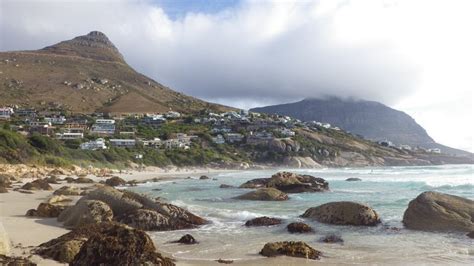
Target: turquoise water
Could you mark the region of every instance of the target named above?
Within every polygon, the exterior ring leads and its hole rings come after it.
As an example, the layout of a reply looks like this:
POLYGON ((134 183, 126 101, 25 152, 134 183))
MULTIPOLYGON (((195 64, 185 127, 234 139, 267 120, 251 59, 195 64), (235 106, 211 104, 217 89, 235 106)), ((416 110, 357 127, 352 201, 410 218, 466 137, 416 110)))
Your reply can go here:
MULTIPOLYGON (((432 233, 407 230, 395 231, 388 227, 403 227, 401 220, 409 202, 422 192, 432 190, 474 199, 474 167, 464 165, 447 166, 363 168, 325 169, 279 169, 321 177, 329 181, 330 191, 322 193, 312 193, 290 194, 290 200, 283 202, 236 201, 233 197, 246 193, 248 189, 220 189, 219 184, 227 184, 237 186, 253 178, 269 177, 279 170, 263 171, 244 171, 209 174, 210 180, 197 180, 198 176, 188 179, 157 183, 149 183, 132 189, 152 196, 164 198, 174 204, 184 207, 213 222, 198 229, 167 232, 153 232, 152 236, 161 250, 171 253, 174 257, 202 262, 220 258, 228 258, 261 264, 262 260, 258 252, 267 241, 302 240, 325 253, 323 261, 328 264, 354 263, 369 264, 465 264, 474 263, 474 255, 473 242, 462 234, 432 233), (382 225, 375 227, 360 227, 327 225, 298 218, 307 209, 330 201, 354 201, 366 203, 375 209, 382 218, 382 225), (265 228, 246 228, 243 224, 246 220, 264 215, 283 218, 286 222, 280 226, 265 228), (317 233, 306 235, 293 235, 286 232, 286 224, 298 220, 304 221, 314 227, 317 233), (175 240, 186 233, 191 233, 201 244, 192 246, 185 246, 167 243, 171 240, 175 240), (336 233, 344 239, 344 244, 322 244, 317 240, 328 233, 336 233), (362 182, 348 182, 344 180, 350 177, 359 177, 362 182), (157 188, 161 191, 151 191, 157 188)), ((299 260, 288 264, 301 264, 303 260, 299 260)))

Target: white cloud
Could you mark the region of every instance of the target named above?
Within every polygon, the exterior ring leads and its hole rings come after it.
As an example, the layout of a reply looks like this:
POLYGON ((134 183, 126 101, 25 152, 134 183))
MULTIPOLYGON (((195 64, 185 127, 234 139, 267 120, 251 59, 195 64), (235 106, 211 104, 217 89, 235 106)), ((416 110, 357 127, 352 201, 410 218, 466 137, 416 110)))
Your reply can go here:
POLYGON ((124 55, 128 62, 138 70, 175 89, 205 99, 248 106, 260 103, 286 102, 312 96, 332 95, 376 100, 406 110, 420 122, 436 140, 449 145, 472 149, 472 101, 472 71, 474 59, 472 51, 473 43, 469 28, 474 22, 469 13, 473 6, 473 1, 453 0, 395 0, 391 1, 369 0, 271 1, 248 1, 214 14, 188 13, 174 21, 158 6, 151 1, 59 1, 21 1, 7 0, 0 3, 0 50, 35 49, 94 30, 100 30, 107 34, 124 55), (441 121, 437 121, 440 112, 450 114, 444 118, 457 117, 456 132, 439 126, 441 121), (451 107, 458 101, 457 109, 451 107))

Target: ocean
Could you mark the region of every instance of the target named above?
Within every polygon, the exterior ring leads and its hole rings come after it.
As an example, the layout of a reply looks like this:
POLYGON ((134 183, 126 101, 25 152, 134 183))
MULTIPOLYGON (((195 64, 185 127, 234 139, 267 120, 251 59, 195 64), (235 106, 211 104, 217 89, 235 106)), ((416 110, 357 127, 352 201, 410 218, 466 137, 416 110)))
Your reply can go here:
POLYGON ((210 180, 198 180, 199 176, 171 181, 144 184, 131 189, 155 197, 160 197, 176 205, 184 207, 196 214, 212 222, 197 229, 161 232, 152 232, 151 236, 161 251, 171 254, 174 258, 205 265, 209 261, 221 258, 252 265, 270 264, 277 265, 298 265, 315 263, 301 259, 276 260, 268 264, 258 253, 266 242, 293 240, 304 241, 324 254, 320 262, 325 264, 432 265, 474 264, 474 241, 461 233, 438 233, 414 231, 403 228, 402 218, 409 202, 425 191, 436 191, 474 199, 474 165, 445 165, 443 166, 307 169, 279 169, 250 171, 240 171, 209 174, 210 180), (237 186, 251 179, 267 177, 282 170, 321 177, 329 182, 330 192, 289 194, 290 200, 282 202, 270 202, 237 200, 232 198, 251 190, 235 188, 223 189, 218 187, 222 184, 237 186), (375 227, 362 227, 327 225, 298 217, 308 208, 332 201, 353 201, 367 203, 378 213, 383 223, 375 227), (249 228, 244 226, 245 221, 260 216, 278 217, 284 219, 284 223, 278 226, 249 228), (300 220, 315 228, 315 234, 291 234, 286 231, 286 224, 300 220), (193 235, 200 243, 196 245, 181 245, 168 242, 178 239, 186 233, 193 235), (320 242, 320 238, 328 234, 335 234, 343 238, 344 244, 326 244, 320 242), (359 178, 363 181, 352 182, 344 181, 352 177, 359 178), (394 226, 402 230, 393 230, 394 226))

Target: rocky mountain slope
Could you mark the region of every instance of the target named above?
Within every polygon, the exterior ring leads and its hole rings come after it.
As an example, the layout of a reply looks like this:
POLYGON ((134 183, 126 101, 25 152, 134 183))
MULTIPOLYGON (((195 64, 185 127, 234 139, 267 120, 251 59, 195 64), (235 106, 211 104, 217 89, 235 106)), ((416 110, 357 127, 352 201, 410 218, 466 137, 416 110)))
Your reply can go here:
POLYGON ((350 132, 360 135, 371 140, 389 140, 396 144, 406 144, 414 147, 419 146, 425 148, 439 148, 446 153, 462 155, 472 155, 470 153, 445 146, 437 143, 427 134, 426 130, 422 127, 411 117, 405 113, 391 108, 380 103, 371 101, 355 100, 344 100, 337 98, 329 98, 325 99, 306 99, 299 102, 255 108, 250 111, 291 116, 306 121, 315 121, 326 122, 350 132))
POLYGON ((206 109, 218 111, 229 109, 226 107, 209 103, 174 91, 139 73, 129 66, 114 44, 101 32, 94 31, 82 36, 34 51, 0 52, 0 105, 14 104, 24 106, 40 108, 49 106, 60 107, 71 111, 88 113, 96 111, 127 113, 162 112, 172 110, 186 113, 206 109))

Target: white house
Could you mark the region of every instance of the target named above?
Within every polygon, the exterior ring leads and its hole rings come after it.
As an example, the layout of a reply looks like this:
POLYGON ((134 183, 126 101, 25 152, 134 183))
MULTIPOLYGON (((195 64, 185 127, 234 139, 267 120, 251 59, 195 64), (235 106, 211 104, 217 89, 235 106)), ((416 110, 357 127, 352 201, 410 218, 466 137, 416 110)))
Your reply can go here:
POLYGON ((437 154, 441 153, 441 150, 438 148, 434 148, 426 150, 431 153, 437 153, 437 154))
POLYGON ((65 132, 61 133, 57 133, 55 134, 57 139, 64 140, 71 140, 82 139, 83 137, 83 133, 76 133, 65 132))
POLYGON ((166 118, 178 118, 182 115, 178 112, 172 111, 168 111, 165 115, 166 118))
POLYGON ((243 139, 244 137, 245 136, 239 133, 229 133, 225 135, 226 140, 230 143, 241 142, 243 139))
POLYGON ((218 134, 220 135, 216 135, 218 136, 212 138, 212 141, 216 144, 225 144, 225 140, 222 135, 218 134))
POLYGON ((105 140, 101 138, 98 138, 98 139, 91 141, 83 143, 80 146, 81 149, 86 150, 94 150, 105 149, 107 148, 105 142, 105 140))
POLYGON ((295 136, 295 132, 287 128, 282 128, 278 130, 281 134, 287 137, 291 137, 295 136))
POLYGON ((6 119, 6 120, 10 119, 11 115, 13 115, 14 111, 13 108, 7 107, 2 107, 4 108, 0 108, 0 119, 6 119))
POLYGON ((134 139, 110 139, 109 141, 111 146, 116 147, 122 147, 131 148, 136 146, 136 140, 134 139))
POLYGON ((45 117, 44 120, 45 122, 49 122, 49 123, 58 125, 59 124, 64 124, 66 122, 66 118, 63 116, 59 116, 55 117, 45 117))

